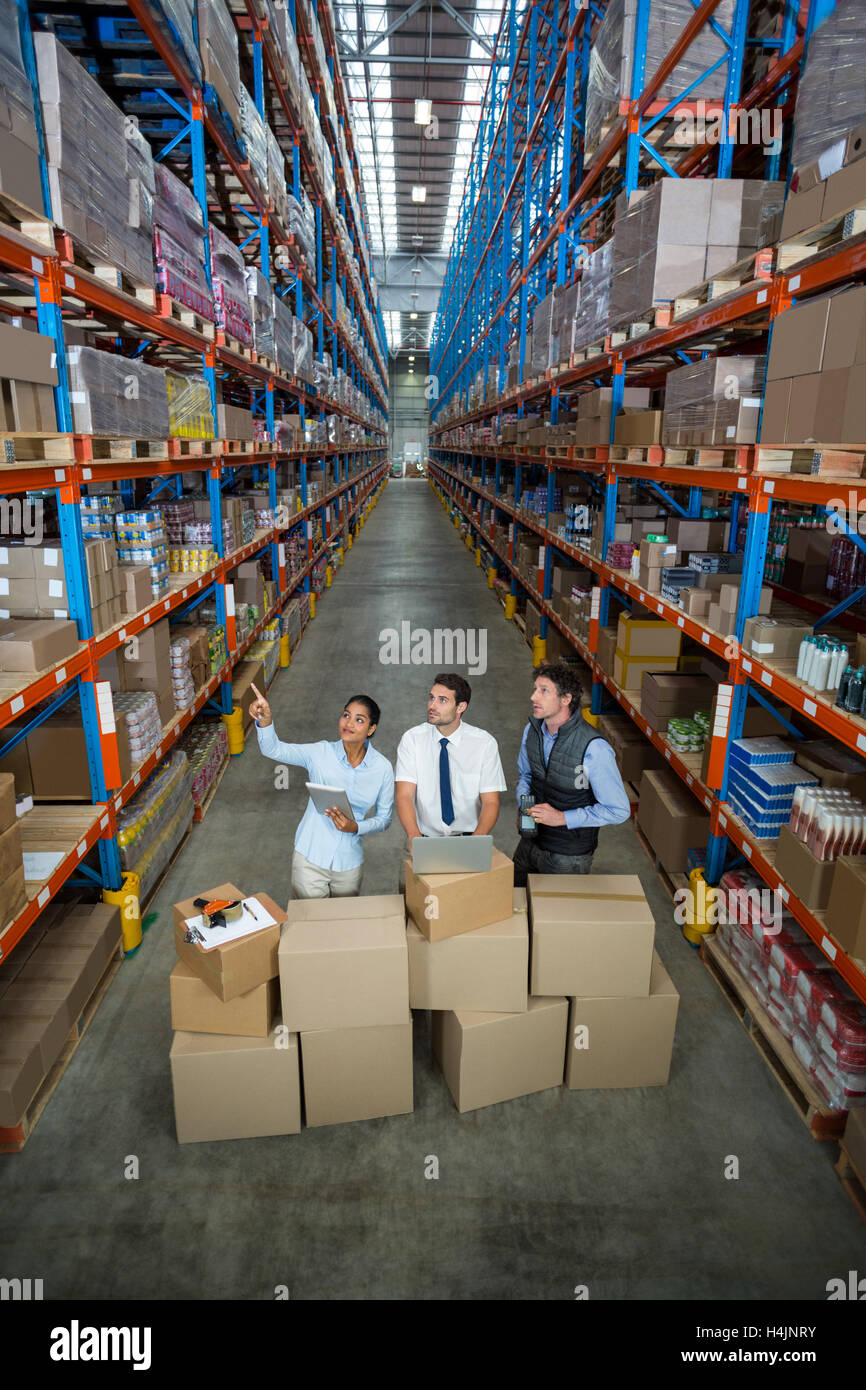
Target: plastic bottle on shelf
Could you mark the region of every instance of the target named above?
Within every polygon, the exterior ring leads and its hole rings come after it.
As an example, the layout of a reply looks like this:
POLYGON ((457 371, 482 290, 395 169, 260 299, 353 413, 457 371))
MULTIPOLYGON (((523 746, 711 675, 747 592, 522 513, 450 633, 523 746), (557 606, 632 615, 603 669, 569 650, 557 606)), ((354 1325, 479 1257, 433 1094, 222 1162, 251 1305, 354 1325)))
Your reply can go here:
POLYGON ((866 689, 866 670, 861 666, 853 670, 847 687, 845 708, 850 712, 860 714, 862 705, 864 693, 866 689))
POLYGON ((806 681, 806 671, 809 665, 811 656, 811 651, 816 639, 811 633, 803 638, 799 647, 796 674, 797 678, 806 681))
POLYGON ((827 688, 832 691, 835 691, 839 685, 843 673, 848 661, 848 651, 846 645, 842 642, 838 643, 833 655, 833 660, 831 665, 830 676, 827 688))
POLYGON ((827 642, 822 639, 816 645, 813 656, 810 683, 816 691, 823 691, 828 687, 830 670, 832 658, 832 653, 827 642))
POLYGON ((640 567, 640 549, 634 548, 631 563, 631 577, 635 579, 639 579, 640 567))

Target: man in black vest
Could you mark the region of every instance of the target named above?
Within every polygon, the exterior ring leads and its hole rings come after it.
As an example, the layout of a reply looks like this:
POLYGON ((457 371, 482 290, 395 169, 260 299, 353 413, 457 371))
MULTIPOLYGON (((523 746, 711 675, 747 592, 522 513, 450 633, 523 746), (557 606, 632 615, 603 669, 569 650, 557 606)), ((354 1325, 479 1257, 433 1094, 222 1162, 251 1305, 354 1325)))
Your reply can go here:
POLYGON ((581 684, 575 667, 564 664, 553 664, 540 668, 531 695, 532 714, 525 729, 518 759, 518 797, 532 795, 529 814, 535 823, 536 835, 523 835, 514 856, 516 886, 525 886, 528 873, 590 873, 600 825, 622 823, 630 818, 630 806, 610 744, 583 718, 580 705, 581 684))

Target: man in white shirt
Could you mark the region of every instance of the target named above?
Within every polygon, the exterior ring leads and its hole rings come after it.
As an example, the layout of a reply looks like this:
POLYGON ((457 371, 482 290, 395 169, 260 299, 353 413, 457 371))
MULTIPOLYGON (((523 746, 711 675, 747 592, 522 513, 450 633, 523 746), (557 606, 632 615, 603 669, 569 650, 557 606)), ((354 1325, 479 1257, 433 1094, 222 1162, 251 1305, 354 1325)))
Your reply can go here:
POLYGON ((397 812, 410 844, 415 837, 492 833, 499 814, 500 793, 507 788, 496 740, 489 733, 461 721, 471 697, 471 687, 461 675, 449 673, 436 675, 428 697, 426 722, 405 732, 398 747, 395 780, 395 796, 397 812))

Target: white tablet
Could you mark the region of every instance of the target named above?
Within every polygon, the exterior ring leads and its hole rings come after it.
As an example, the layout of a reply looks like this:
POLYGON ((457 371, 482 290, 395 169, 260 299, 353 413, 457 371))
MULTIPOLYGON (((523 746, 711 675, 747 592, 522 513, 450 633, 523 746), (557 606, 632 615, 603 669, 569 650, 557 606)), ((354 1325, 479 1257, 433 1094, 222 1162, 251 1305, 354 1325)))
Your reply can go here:
POLYGON ((355 818, 349 802, 347 794, 344 789, 331 786, 306 782, 305 786, 316 809, 319 813, 324 815, 329 809, 338 808, 351 820, 355 818))

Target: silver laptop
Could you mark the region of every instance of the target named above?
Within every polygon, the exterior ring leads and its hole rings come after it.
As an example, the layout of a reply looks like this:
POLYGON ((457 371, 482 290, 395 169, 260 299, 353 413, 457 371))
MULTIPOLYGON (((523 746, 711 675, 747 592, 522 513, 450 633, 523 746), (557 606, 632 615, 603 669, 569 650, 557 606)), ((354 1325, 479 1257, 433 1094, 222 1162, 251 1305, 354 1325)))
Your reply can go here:
POLYGON ((414 872, 421 874, 472 872, 489 872, 492 862, 493 837, 484 835, 468 835, 462 836, 420 837, 412 841, 412 860, 414 872))

